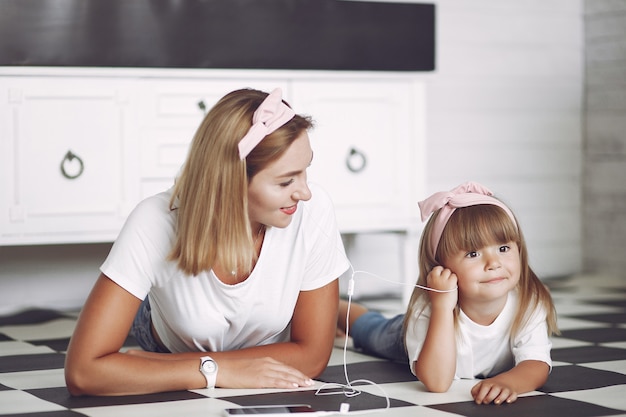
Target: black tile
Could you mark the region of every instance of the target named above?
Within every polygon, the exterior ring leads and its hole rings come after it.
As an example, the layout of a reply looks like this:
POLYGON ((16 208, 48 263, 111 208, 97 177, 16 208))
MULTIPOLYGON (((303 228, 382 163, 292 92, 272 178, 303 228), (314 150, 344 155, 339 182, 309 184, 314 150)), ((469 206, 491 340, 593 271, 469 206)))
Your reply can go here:
MULTIPOLYGON (((41 340, 31 340, 27 343, 38 346, 46 346, 58 352, 66 352, 69 344, 70 338, 66 336, 66 338, 53 339, 41 340)), ((123 345, 125 347, 134 347, 139 346, 135 338, 131 336, 128 336, 123 345)))
POLYGON ((623 298, 611 300, 582 300, 584 303, 596 305, 600 305, 612 307, 625 308, 626 310, 626 297, 623 297, 623 298))
MULTIPOLYGON (((348 376, 351 381, 363 379, 370 380, 378 384, 401 382, 409 382, 416 381, 416 377, 410 371, 408 364, 388 361, 373 361, 369 362, 361 362, 348 364, 347 369, 348 376)), ((345 384, 346 380, 343 365, 328 366, 326 369, 317 379, 324 382, 340 383, 345 384)))
POLYGON ((473 402, 465 402, 446 404, 430 405, 426 407, 470 417, 501 417, 505 415, 508 417, 555 417, 559 416, 574 417, 596 417, 620 414, 625 412, 580 401, 559 398, 548 395, 539 395, 519 398, 516 402, 509 404, 496 405, 492 404, 486 405, 478 405, 473 402))
POLYGON ((626 312, 621 312, 619 313, 609 313, 589 314, 573 315, 571 314, 563 315, 563 317, 567 317, 577 319, 588 321, 604 323, 611 324, 621 324, 626 323, 626 312))
POLYGON ((626 384, 626 375, 608 371, 589 368, 583 366, 570 365, 566 366, 559 366, 553 367, 552 371, 545 385, 538 390, 544 392, 548 393, 583 390, 600 388, 609 386, 626 384))
POLYGON ((74 318, 74 317, 55 310, 43 309, 33 309, 29 310, 26 310, 12 315, 0 316, 0 326, 31 324, 38 324, 61 318, 74 318))
POLYGON ((71 410, 60 410, 58 411, 36 412, 31 413, 9 414, 2 414, 2 417, 82 417, 86 417, 86 414, 81 413, 71 410))
POLYGON ((64 368, 65 355, 58 353, 47 353, 45 354, 32 354, 22 355, 0 356, 0 372, 14 372, 40 370, 55 369, 64 368))
POLYGON ((143 404, 179 401, 194 399, 201 399, 206 397, 190 391, 178 391, 153 394, 121 396, 85 396, 77 397, 71 396, 65 387, 56 387, 52 388, 25 390, 25 391, 41 399, 73 409, 79 408, 109 406, 118 405, 143 404))
POLYGON ((552 349, 551 354, 552 360, 555 361, 570 363, 579 364, 617 360, 622 360, 626 359, 626 349, 615 348, 600 346, 583 346, 579 347, 561 348, 552 349))
MULTIPOLYGON (((316 395, 316 390, 308 390, 304 391, 279 392, 275 393, 237 396, 227 397, 219 397, 219 399, 231 402, 241 406, 275 405, 296 404, 307 404, 317 411, 339 411, 342 402, 350 404, 350 411, 356 411, 386 408, 387 404, 387 399, 383 396, 372 395, 366 392, 362 392, 355 396, 347 397, 340 392, 332 395, 316 395)), ((390 399, 390 407, 397 407, 414 406, 415 404, 395 399, 390 399)))
POLYGON ((578 340, 596 343, 604 343, 626 341, 626 328, 608 327, 603 328, 597 328, 577 329, 563 330, 561 333, 561 337, 578 340))
POLYGON ((30 344, 38 346, 46 346, 58 352, 63 352, 67 351, 67 348, 70 340, 69 336, 65 338, 41 340, 28 341, 30 344))

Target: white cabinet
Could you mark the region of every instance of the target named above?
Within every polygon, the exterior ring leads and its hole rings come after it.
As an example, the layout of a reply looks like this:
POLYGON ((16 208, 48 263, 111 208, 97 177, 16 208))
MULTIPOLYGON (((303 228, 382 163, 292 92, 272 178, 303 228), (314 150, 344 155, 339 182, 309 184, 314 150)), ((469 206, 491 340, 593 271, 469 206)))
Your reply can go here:
POLYGON ((416 162, 413 151, 415 144, 421 138, 412 121, 420 115, 414 103, 421 103, 422 93, 411 80, 375 79, 356 80, 331 79, 327 80, 302 80, 294 83, 292 93, 294 105, 298 112, 311 114, 317 123, 310 134, 314 155, 308 178, 323 185, 334 200, 339 226, 342 232, 403 231, 417 224, 415 216, 417 211, 411 196, 420 194, 421 178, 415 176, 412 167, 416 162))
POLYGON ((115 238, 137 195, 136 174, 133 169, 137 153, 134 140, 133 87, 129 80, 82 77, 0 77, 0 245, 110 241, 115 238))
POLYGON ((423 83, 410 74, 274 71, 243 71, 115 69, 0 69, 0 245, 44 244, 113 241, 128 214, 139 200, 171 186, 186 157, 189 145, 206 111, 227 92, 246 87, 270 91, 278 86, 283 89, 285 99, 300 113, 312 115, 316 127, 310 132, 314 158, 309 174, 310 179, 321 184, 330 194, 336 206, 338 223, 342 233, 395 232, 404 237, 405 275, 413 277, 415 246, 419 226, 417 198, 423 195, 424 97, 423 83))
POLYGON ((247 79, 215 77, 217 78, 201 77, 191 79, 179 76, 140 79, 138 83, 139 93, 139 116, 138 120, 141 155, 141 197, 147 197, 171 186, 187 155, 188 149, 196 131, 206 113, 221 97, 234 90, 248 87, 268 91, 277 87, 288 89, 285 79, 271 80, 260 78, 247 79))

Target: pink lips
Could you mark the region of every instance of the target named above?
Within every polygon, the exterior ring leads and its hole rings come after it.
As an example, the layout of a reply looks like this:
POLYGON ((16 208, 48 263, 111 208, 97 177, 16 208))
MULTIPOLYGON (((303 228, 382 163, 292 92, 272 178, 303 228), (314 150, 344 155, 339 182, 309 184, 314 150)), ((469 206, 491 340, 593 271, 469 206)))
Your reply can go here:
POLYGON ((286 214, 289 215, 291 215, 295 213, 297 209, 297 204, 289 207, 281 208, 281 211, 286 214))
POLYGON ((505 280, 507 278, 501 277, 497 278, 495 278, 484 282, 484 283, 491 284, 496 284, 505 280))

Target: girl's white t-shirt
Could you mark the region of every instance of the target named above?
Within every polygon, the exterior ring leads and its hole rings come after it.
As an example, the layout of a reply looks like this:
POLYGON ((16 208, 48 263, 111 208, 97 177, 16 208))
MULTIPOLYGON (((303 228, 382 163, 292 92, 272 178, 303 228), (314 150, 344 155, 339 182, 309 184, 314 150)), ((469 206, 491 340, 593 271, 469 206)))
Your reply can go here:
MULTIPOLYGON (((459 319, 456 343, 457 354, 455 379, 487 378, 509 370, 524 360, 535 360, 544 362, 552 366, 550 351, 552 345, 548 334, 546 318, 546 311, 542 308, 533 313, 527 323, 514 338, 510 338, 510 329, 514 319, 518 303, 518 296, 517 291, 510 291, 503 310, 492 324, 486 326, 475 323, 461 310, 459 314, 459 319)), ((417 308, 407 324, 406 342, 411 370, 415 374, 414 364, 423 346, 430 319, 431 309, 428 305, 420 315, 421 304, 417 308)))
POLYGON ((299 293, 320 288, 338 278, 349 266, 340 234, 337 227, 332 202, 326 193, 316 185, 310 184, 312 198, 308 201, 301 201, 289 225, 284 228, 268 227, 257 264, 247 280, 235 285, 224 284, 210 270, 191 277, 181 272, 173 262, 166 260, 175 239, 176 210, 169 210, 172 189, 143 200, 131 213, 100 271, 137 298, 142 299, 149 295, 153 325, 163 344, 173 353, 191 351, 224 351, 290 340, 290 323, 299 293))

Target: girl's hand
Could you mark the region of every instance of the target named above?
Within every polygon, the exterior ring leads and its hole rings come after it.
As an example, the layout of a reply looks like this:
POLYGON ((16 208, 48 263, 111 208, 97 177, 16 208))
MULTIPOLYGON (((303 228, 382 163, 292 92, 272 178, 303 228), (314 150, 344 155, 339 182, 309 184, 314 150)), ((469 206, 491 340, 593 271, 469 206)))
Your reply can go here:
POLYGON ((428 287, 440 291, 449 291, 451 292, 446 292, 428 291, 432 305, 432 308, 439 308, 452 310, 456 307, 458 300, 458 291, 453 291, 457 286, 458 281, 456 275, 450 270, 441 266, 436 266, 431 270, 426 279, 428 287))
POLYGON ((507 385, 492 378, 484 380, 475 385, 471 390, 472 396, 477 404, 488 404, 492 402, 497 405, 504 403, 512 403, 517 400, 517 392, 507 385))
POLYGON ((309 387, 314 384, 313 380, 294 368, 269 357, 253 358, 229 359, 221 362, 216 382, 218 387, 239 388, 279 388, 286 389, 304 387, 309 387))

